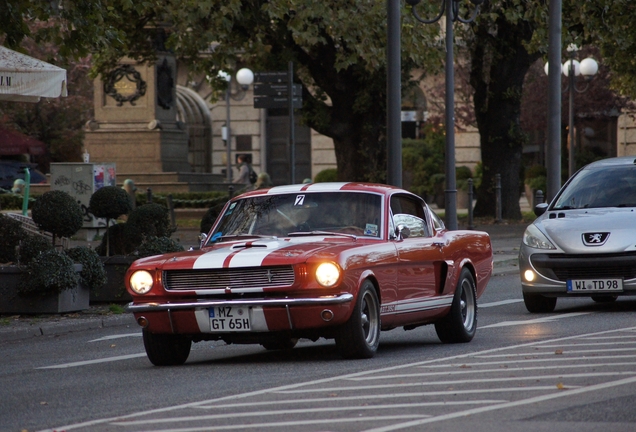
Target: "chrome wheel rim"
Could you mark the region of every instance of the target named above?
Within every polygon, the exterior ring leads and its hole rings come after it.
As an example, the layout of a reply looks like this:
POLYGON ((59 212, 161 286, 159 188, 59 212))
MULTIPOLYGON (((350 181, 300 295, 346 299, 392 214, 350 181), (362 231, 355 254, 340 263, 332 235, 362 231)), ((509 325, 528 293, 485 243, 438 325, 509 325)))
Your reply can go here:
POLYGON ((476 313, 476 304, 474 295, 474 291, 471 284, 469 280, 465 279, 462 282, 461 288, 462 290, 460 300, 460 308, 464 327, 467 331, 473 329, 476 313))

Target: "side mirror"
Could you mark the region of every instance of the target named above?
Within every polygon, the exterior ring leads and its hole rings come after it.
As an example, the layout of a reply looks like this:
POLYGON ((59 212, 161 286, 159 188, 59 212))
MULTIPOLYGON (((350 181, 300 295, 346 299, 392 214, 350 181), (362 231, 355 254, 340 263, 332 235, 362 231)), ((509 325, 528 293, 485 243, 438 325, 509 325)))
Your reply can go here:
POLYGON ((406 239, 410 236, 410 230, 407 226, 403 225, 398 225, 396 228, 396 236, 398 241, 406 239))
POLYGON ((546 203, 540 203, 536 205, 534 209, 534 213, 537 217, 540 216, 545 213, 548 207, 548 204, 546 203))
POLYGON ((207 234, 205 233, 200 233, 199 238, 200 246, 202 246, 206 243, 207 239, 207 234))

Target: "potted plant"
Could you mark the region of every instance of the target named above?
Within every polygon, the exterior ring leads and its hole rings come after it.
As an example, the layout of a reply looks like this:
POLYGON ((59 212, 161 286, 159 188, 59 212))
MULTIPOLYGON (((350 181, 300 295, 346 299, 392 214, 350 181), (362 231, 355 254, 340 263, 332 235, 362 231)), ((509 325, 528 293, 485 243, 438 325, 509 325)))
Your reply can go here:
POLYGON ((81 285, 82 279, 79 274, 82 270, 82 264, 75 263, 72 258, 63 251, 56 248, 56 238, 72 236, 82 227, 82 212, 80 206, 70 195, 60 191, 52 191, 44 194, 35 201, 32 208, 33 222, 41 229, 52 233, 52 244, 37 235, 29 235, 23 228, 21 223, 6 216, 0 220, 0 236, 3 240, 0 249, 0 257, 7 265, 1 266, 3 279, 0 283, 0 313, 60 313, 88 309, 88 289, 81 285))
POLYGON ((184 249, 169 237, 175 231, 170 222, 168 208, 155 203, 140 205, 128 215, 127 221, 109 226, 102 240, 101 244, 97 246, 96 251, 101 258, 107 273, 107 283, 91 291, 91 302, 118 302, 128 301, 132 299, 125 289, 124 278, 125 274, 132 262, 141 257, 182 250, 184 249))

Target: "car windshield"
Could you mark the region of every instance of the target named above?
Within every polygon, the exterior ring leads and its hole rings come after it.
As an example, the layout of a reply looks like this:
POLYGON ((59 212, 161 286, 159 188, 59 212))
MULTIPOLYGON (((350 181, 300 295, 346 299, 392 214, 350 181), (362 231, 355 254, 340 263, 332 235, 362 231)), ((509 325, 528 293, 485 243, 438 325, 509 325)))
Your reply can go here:
POLYGON ((620 167, 605 167, 593 169, 585 169, 579 172, 571 181, 555 203, 553 210, 611 207, 636 207, 636 166, 622 166, 620 167))
POLYGON ((344 192, 328 192, 306 193, 297 193, 252 197, 241 199, 230 204, 208 241, 212 242, 228 238, 233 239, 237 236, 286 236, 290 233, 310 233, 325 232, 342 233, 381 238, 381 213, 382 200, 380 195, 368 193, 344 192))

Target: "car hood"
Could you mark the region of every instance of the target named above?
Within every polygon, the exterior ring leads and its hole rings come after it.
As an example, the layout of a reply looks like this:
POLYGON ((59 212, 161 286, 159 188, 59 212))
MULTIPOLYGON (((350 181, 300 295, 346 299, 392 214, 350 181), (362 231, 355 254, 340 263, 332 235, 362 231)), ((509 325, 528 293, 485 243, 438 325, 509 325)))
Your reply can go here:
POLYGON ((322 236, 310 236, 308 237, 251 239, 244 241, 223 242, 198 250, 165 254, 140 259, 135 262, 134 267, 173 269, 196 269, 250 267, 278 265, 290 265, 305 262, 309 256, 319 256, 323 258, 334 257, 337 252, 343 249, 360 246, 368 242, 362 239, 343 238, 326 238, 322 236))
POLYGON ((547 235, 556 247, 567 253, 610 253, 636 250, 636 210, 629 208, 601 208, 597 209, 588 209, 557 211, 550 211, 539 218, 534 223, 543 233, 547 235), (592 243, 584 244, 584 234, 595 234, 607 233, 605 240, 600 244, 592 243))

